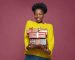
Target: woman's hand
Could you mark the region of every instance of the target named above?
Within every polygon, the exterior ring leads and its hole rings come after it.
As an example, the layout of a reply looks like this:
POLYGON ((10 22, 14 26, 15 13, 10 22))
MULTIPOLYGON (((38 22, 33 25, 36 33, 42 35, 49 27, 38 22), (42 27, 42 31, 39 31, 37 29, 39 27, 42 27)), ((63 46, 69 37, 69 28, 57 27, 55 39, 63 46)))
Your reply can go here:
POLYGON ((44 53, 45 52, 50 55, 51 51, 48 49, 44 49, 44 53))
POLYGON ((50 55, 50 53, 51 53, 49 49, 42 45, 38 45, 40 46, 40 50, 41 49, 45 52, 50 55))
POLYGON ((35 45, 33 44, 29 44, 29 47, 28 45, 27 49, 31 49, 35 48, 35 45))
POLYGON ((44 46, 40 44, 41 45, 39 45, 41 49, 42 49, 46 48, 44 46))

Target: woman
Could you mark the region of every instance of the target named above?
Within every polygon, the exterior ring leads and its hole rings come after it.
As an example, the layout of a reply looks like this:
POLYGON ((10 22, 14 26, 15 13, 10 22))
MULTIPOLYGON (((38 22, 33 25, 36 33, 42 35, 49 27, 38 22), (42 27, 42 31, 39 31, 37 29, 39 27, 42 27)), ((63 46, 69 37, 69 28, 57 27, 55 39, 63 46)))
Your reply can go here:
MULTIPOLYGON (((53 26, 52 24, 48 24, 43 22, 43 19, 45 15, 47 12, 47 6, 43 3, 36 3, 32 6, 32 10, 34 14, 35 22, 31 20, 28 20, 25 27, 24 39, 25 49, 25 60, 51 60, 52 53, 54 46, 54 39, 53 26), (27 49, 27 48, 29 44, 29 39, 27 35, 27 32, 26 32, 29 28, 33 28, 31 27, 36 28, 46 28, 48 31, 47 37, 47 41, 48 45, 47 46, 48 50, 43 49, 45 50, 44 51, 40 49, 27 49)), ((41 46, 39 47, 43 48, 43 46, 41 46)))

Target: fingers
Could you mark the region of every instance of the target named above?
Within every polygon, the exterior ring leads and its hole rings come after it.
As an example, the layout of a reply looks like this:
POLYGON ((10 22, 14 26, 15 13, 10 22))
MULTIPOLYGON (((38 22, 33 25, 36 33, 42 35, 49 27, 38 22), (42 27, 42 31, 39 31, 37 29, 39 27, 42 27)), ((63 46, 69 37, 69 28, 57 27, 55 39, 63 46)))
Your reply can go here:
POLYGON ((45 52, 50 55, 50 53, 51 53, 49 49, 44 49, 45 52))

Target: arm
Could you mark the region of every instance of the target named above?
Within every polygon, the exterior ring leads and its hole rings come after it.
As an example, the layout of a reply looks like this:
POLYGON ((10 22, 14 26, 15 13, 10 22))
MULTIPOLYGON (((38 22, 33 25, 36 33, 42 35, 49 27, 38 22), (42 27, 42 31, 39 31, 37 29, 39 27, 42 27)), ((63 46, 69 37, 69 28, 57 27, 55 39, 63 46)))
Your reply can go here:
POLYGON ((48 29, 48 34, 47 38, 48 42, 47 40, 48 44, 48 46, 47 46, 50 52, 50 55, 52 55, 52 53, 54 46, 54 36, 53 25, 51 24, 49 24, 48 29))
POLYGON ((27 32, 26 32, 29 28, 29 22, 27 21, 24 31, 24 41, 25 49, 27 52, 28 43, 29 45, 29 40, 27 34, 27 32))

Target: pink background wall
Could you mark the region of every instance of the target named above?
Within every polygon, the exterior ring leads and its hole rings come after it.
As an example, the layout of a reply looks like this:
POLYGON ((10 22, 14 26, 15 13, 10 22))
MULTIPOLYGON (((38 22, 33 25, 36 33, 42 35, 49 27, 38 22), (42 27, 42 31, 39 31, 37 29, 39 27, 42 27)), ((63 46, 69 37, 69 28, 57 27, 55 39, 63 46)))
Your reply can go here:
POLYGON ((24 53, 24 40, 23 36, 24 32, 24 27, 27 20, 28 19, 33 19, 33 13, 31 9, 32 5, 36 2, 42 1, 46 3, 48 7, 48 14, 47 12, 45 19, 44 17, 44 21, 48 23, 52 23, 54 25, 55 41, 55 46, 53 54, 53 56, 52 60, 75 60, 75 45, 74 47, 75 43, 75 0, 37 0, 39 1, 35 0, 0 0, 0 60, 24 60, 24 56, 25 57, 23 53, 24 53))

